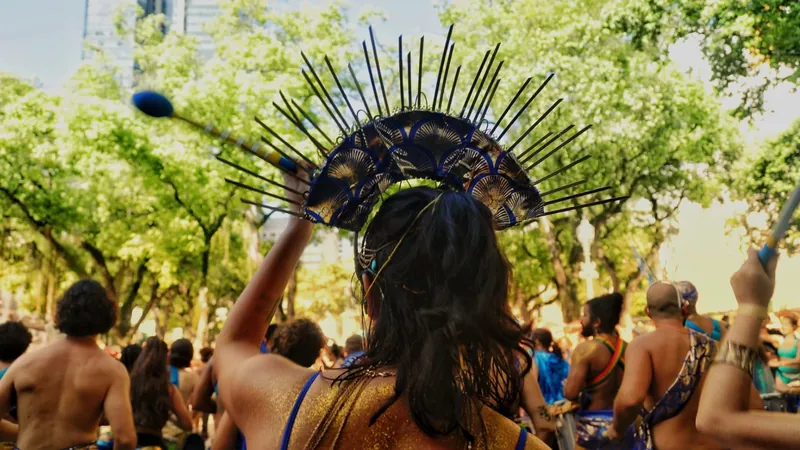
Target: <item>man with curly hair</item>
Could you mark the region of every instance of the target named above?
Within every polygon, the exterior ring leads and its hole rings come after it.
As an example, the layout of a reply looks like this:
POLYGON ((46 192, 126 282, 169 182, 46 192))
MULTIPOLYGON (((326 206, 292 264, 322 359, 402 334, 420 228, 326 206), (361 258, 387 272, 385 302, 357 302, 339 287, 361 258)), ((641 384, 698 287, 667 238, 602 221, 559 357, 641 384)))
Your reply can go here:
POLYGON ((15 403, 21 417, 17 447, 24 449, 34 448, 71 449, 92 448, 96 439, 96 432, 103 414, 108 419, 114 436, 115 449, 130 450, 136 448, 136 435, 133 422, 130 399, 130 381, 125 367, 97 346, 96 336, 109 332, 116 320, 116 304, 108 296, 102 285, 92 280, 81 280, 71 286, 57 303, 56 323, 59 330, 66 335, 65 339, 19 357, 0 381, 0 416, 5 416, 15 403))

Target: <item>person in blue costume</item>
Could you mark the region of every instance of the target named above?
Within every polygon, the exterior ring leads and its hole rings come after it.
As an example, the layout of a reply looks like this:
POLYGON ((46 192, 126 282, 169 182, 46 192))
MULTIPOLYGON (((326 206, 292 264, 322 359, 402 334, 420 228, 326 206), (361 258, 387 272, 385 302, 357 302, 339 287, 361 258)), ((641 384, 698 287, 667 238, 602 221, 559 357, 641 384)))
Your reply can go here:
POLYGON ((721 341, 727 328, 721 321, 698 313, 696 307, 699 297, 696 287, 690 281, 680 281, 675 283, 681 295, 683 301, 687 302, 687 316, 685 322, 686 327, 696 332, 704 334, 717 342, 721 341))
POLYGON ((363 340, 362 336, 358 335, 352 335, 345 340, 345 357, 341 366, 346 368, 358 361, 356 360, 365 354, 363 340))
POLYGON ((564 388, 565 399, 579 403, 580 407, 575 416, 577 428, 576 433, 576 449, 621 449, 627 447, 611 443, 608 435, 613 415, 612 408, 615 396, 619 388, 625 368, 625 360, 624 355, 627 344, 618 334, 616 328, 619 322, 623 304, 623 296, 617 292, 589 300, 584 306, 581 321, 583 336, 592 339, 579 344, 573 352, 570 370, 564 388))
POLYGON ((776 368, 776 387, 779 392, 787 392, 793 387, 800 385, 800 354, 797 349, 800 343, 800 336, 798 336, 798 318, 793 314, 787 313, 781 315, 780 319, 781 325, 781 333, 785 336, 777 351, 780 360, 772 362, 772 366, 776 368))
POLYGON ((563 356, 561 349, 554 340, 550 331, 543 328, 537 328, 532 331, 532 339, 535 345, 534 358, 538 373, 538 383, 545 400, 548 405, 564 400, 563 389, 563 385, 569 373, 569 365, 563 356))
MULTIPOLYGON (((611 432, 612 439, 618 439, 639 419, 634 435, 633 450, 680 450, 689 449, 720 450, 724 449, 715 440, 699 432, 695 424, 704 377, 717 351, 718 343, 702 333, 683 327, 689 308, 676 283, 660 282, 652 285, 647 293, 647 313, 656 326, 655 330, 632 341, 626 353, 626 368, 622 383, 614 403, 614 420, 611 432)), ((750 386, 752 400, 757 408, 761 401, 754 386, 750 386)))

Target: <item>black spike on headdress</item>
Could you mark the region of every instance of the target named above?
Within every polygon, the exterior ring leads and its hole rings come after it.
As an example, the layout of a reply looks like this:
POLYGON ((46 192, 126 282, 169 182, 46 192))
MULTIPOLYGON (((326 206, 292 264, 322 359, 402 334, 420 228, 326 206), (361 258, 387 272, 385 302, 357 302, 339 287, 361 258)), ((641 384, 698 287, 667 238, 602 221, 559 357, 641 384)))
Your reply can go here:
POLYGON ((348 64, 348 68, 354 83, 365 107, 367 114, 371 119, 373 117, 366 100, 357 77, 353 69, 351 64, 348 64))
POLYGON ((362 45, 365 59, 367 67, 369 73, 370 81, 377 106, 378 110, 379 116, 383 116, 383 111, 374 78, 370 61, 369 53, 367 49, 366 41, 362 41, 362 45))
MULTIPOLYGON (((500 47, 500 43, 498 43, 495 48, 491 55, 488 66, 487 66, 477 90, 472 100, 469 110, 466 115, 467 120, 472 116, 472 112, 476 104, 477 100, 481 93, 486 80, 490 72, 494 62, 496 56, 498 52, 500 47)), ((499 70, 502 66, 502 62, 496 71, 495 76, 496 77, 499 70)), ((490 88, 493 81, 489 85, 490 88)))
POLYGON ((307 82, 307 84, 311 87, 315 94, 323 105, 326 110, 342 133, 342 134, 346 134, 346 127, 341 124, 340 123, 337 118, 333 111, 326 102, 324 98, 320 94, 318 90, 304 70, 301 71, 301 72, 307 82))
POLYGON ((506 127, 497 139, 501 139, 505 134, 512 126, 515 122, 524 112, 530 104, 538 95, 550 81, 554 76, 554 74, 550 74, 545 80, 518 112, 515 115, 511 120, 506 126, 506 127))
POLYGON ((505 117, 506 115, 516 102, 517 100, 525 90, 530 82, 532 81, 532 77, 529 77, 523 84, 519 89, 498 119, 497 119, 493 128, 491 129, 490 134, 494 134, 497 128, 505 117))
MULTIPOLYGON (((377 204, 391 185, 420 178, 429 179, 439 183, 439 188, 466 192, 490 209, 496 230, 504 229, 546 215, 622 200, 625 196, 577 205, 577 199, 606 191, 609 187, 588 189, 575 193, 567 190, 583 184, 586 180, 565 184, 542 193, 536 186, 588 159, 590 155, 581 156, 537 179, 528 172, 571 143, 589 129, 583 128, 562 141, 572 125, 557 133, 548 131, 520 153, 518 149, 563 101, 559 98, 534 120, 518 126, 517 121, 529 116, 528 108, 555 76, 550 73, 532 93, 527 90, 533 78, 527 78, 499 115, 493 102, 498 91, 505 62, 497 58, 500 44, 486 51, 468 90, 456 93, 462 66, 457 64, 452 82, 448 87, 454 47, 452 25, 443 46, 434 87, 430 104, 423 85, 425 60, 424 37, 420 37, 418 69, 412 67, 412 52, 403 48, 403 37, 399 36, 397 57, 401 109, 393 113, 388 103, 374 33, 370 27, 371 56, 365 40, 361 45, 377 112, 373 110, 353 63, 344 62, 354 85, 341 82, 331 60, 325 55, 324 60, 342 98, 335 101, 306 55, 301 53, 306 67, 300 72, 342 134, 336 139, 330 138, 312 118, 316 116, 314 107, 304 102, 309 112, 280 92, 281 100, 273 103, 278 112, 312 142, 325 158, 319 168, 293 145, 260 120, 270 139, 261 138, 270 149, 238 145, 304 182, 308 188, 291 189, 221 157, 222 162, 245 174, 303 196, 301 213, 243 199, 245 203, 300 216, 312 221, 357 232, 362 229, 377 204), (545 207, 562 202, 574 203, 570 207, 548 212, 545 207), (510 129, 516 135, 513 143, 500 143, 510 129), (349 123, 338 106, 346 105, 354 121, 349 123), (349 98, 355 91, 364 107, 356 107, 349 98), (563 191, 565 196, 545 201, 543 197, 563 191), (306 170, 311 180, 302 179, 294 170, 306 170), (452 111, 456 95, 464 104, 452 111), (358 111, 365 111, 368 120, 359 120, 358 111), (299 158, 293 161, 287 154, 289 150, 299 158), (495 122, 491 128, 487 124, 487 115, 495 122), (494 133, 500 127, 504 129, 495 137, 494 133), (377 83, 373 71, 373 62, 377 73, 377 83), (517 109, 506 122, 513 107, 517 109), (523 105, 517 104, 524 94, 523 105), (416 93, 413 84, 414 75, 416 79, 416 93)), ((297 201, 270 193, 262 188, 227 179, 233 185, 286 202, 297 201)), ((209 132, 215 136, 227 138, 227 133, 209 132)))
POLYGON ((522 140, 526 138, 528 134, 544 120, 552 111, 556 109, 563 99, 559 99, 551 105, 532 125, 530 125, 528 129, 510 146, 509 145, 508 151, 512 151, 522 140))
POLYGON ((447 81, 453 52, 455 44, 451 44, 448 53, 446 65, 445 70, 444 77, 442 81, 441 94, 439 99, 438 106, 434 105, 440 110, 441 110, 445 92, 446 92, 447 81))
POLYGON ((403 36, 401 34, 398 39, 399 47, 398 53, 399 69, 400 94, 401 106, 401 111, 405 109, 405 102, 404 97, 405 93, 404 88, 403 63, 403 51, 402 40, 403 36))
POLYGON ((246 174, 250 175, 263 181, 298 195, 303 195, 303 193, 267 178, 258 174, 235 163, 231 161, 225 159, 219 156, 215 156, 217 160, 246 174))
POLYGON ((420 40, 420 50, 419 61, 418 78, 417 101, 416 107, 419 109, 421 105, 422 89, 422 76, 424 64, 423 58, 424 52, 424 36, 422 36, 420 40))
POLYGON ((560 149, 565 146, 571 142, 579 136, 591 128, 591 125, 588 125, 571 136, 566 140, 560 144, 555 148, 543 156, 538 160, 531 165, 531 168, 534 168, 549 157, 560 149))
POLYGON ((384 87, 384 83, 380 66, 380 60, 377 52, 377 48, 376 43, 374 37, 373 29, 370 25, 369 30, 370 38, 373 51, 373 54, 377 71, 382 94, 384 101, 387 114, 390 114, 391 109, 390 109, 384 87))
POLYGON ((589 190, 575 194, 570 195, 553 200, 544 202, 543 205, 545 206, 570 200, 597 193, 605 191, 611 189, 611 186, 607 186, 603 187, 589 190))
POLYGON ((434 109, 437 107, 437 101, 442 73, 447 55, 450 41, 454 26, 452 23, 449 28, 445 43, 443 49, 439 69, 437 75, 437 79, 433 97, 432 105, 434 109))
POLYGON ((540 216, 547 216, 561 213, 585 208, 619 201, 624 201, 631 197, 627 196, 619 196, 614 198, 605 199, 584 204, 580 204, 573 206, 550 211, 545 212, 540 216))
POLYGON ((492 51, 486 51, 480 66, 476 73, 472 83, 469 90, 460 114, 458 115, 463 118, 465 114, 467 106, 468 105, 473 93, 478 80, 482 72, 488 58, 492 51))
POLYGON ((483 122, 485 116, 488 110, 495 95, 497 89, 502 79, 499 79, 494 82, 494 86, 491 89, 491 93, 480 116, 477 121, 479 123, 483 122))
POLYGON ((254 192, 292 204, 302 206, 297 202, 289 199, 269 192, 262 189, 256 188, 228 178, 224 178, 226 182, 232 185, 254 192))
POLYGON ((349 126, 343 115, 339 111, 333 99, 330 95, 324 84, 319 77, 316 71, 311 63, 303 52, 301 52, 301 55, 316 81, 330 104, 331 107, 338 117, 345 128, 349 128, 349 126))
POLYGON ((292 104, 317 131, 332 145, 335 143, 331 139, 316 123, 297 103, 296 101, 292 100, 292 104))
MULTIPOLYGON (((474 122, 481 122, 477 119, 481 114, 481 112, 488 97, 491 93, 496 81, 500 71, 503 67, 504 61, 501 61, 499 64, 492 77, 481 101, 475 113, 475 117, 474 122)), ((477 94, 475 98, 477 101, 477 94)), ((486 73, 488 75, 488 69, 486 73)))
POLYGON ((302 218, 305 218, 302 214, 281 208, 246 199, 241 197, 240 201, 243 203, 252 205, 275 211, 281 212, 286 214, 302 218))
POLYGON ((324 60, 338 88, 340 93, 352 115, 354 120, 354 125, 359 123, 358 117, 350 102, 348 97, 343 88, 329 59, 326 54, 326 56, 324 56, 324 60))

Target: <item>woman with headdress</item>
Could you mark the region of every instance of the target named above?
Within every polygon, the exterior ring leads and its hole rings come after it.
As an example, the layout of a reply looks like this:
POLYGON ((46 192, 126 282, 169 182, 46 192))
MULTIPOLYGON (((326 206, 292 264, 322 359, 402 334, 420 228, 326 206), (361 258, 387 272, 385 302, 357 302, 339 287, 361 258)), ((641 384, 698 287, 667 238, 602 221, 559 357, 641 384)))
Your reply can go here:
POLYGON ((534 358, 538 373, 538 383, 545 400, 548 405, 559 401, 564 400, 563 389, 563 383, 569 373, 569 365, 565 359, 559 346, 554 340, 550 331, 543 328, 538 328, 533 330, 532 337, 535 347, 534 358))
POLYGON ((192 420, 179 391, 170 382, 170 373, 168 369, 168 349, 166 343, 157 337, 150 337, 145 342, 141 353, 136 361, 130 375, 131 381, 131 401, 137 436, 138 447, 159 447, 166 450, 167 446, 162 437, 162 430, 169 420, 172 413, 177 417, 176 424, 182 429, 188 431, 192 429, 192 420))
MULTIPOLYGON (((284 170, 283 196, 230 180, 232 184, 289 205, 289 209, 259 201, 242 199, 247 203, 288 214, 289 224, 235 304, 218 338, 214 368, 218 375, 222 402, 253 448, 471 448, 547 448, 511 421, 516 414, 524 379, 531 369, 530 342, 512 314, 508 301, 510 268, 498 245, 495 231, 526 223, 541 216, 619 200, 625 197, 575 204, 546 212, 544 207, 609 189, 595 189, 543 201, 543 196, 573 188, 583 182, 557 185, 543 193, 536 186, 590 157, 586 154, 554 170, 555 160, 542 163, 591 127, 584 127, 554 145, 573 125, 558 133, 528 135, 562 102, 557 100, 506 148, 499 142, 554 75, 549 74, 537 90, 525 92, 532 78, 527 79, 491 129, 486 116, 498 87, 501 62, 493 68, 499 45, 486 53, 459 114, 450 112, 460 68, 456 68, 449 99, 444 105, 452 47, 447 36, 434 95, 422 93, 423 39, 421 44, 415 97, 411 80, 411 55, 400 52, 400 108, 389 108, 375 40, 371 59, 366 43, 362 45, 377 107, 377 115, 355 79, 362 105, 353 106, 327 57, 327 66, 353 119, 346 119, 306 55, 306 79, 342 134, 335 143, 298 104, 282 96, 283 106, 274 106, 326 159, 320 167, 263 121, 259 122, 268 134, 259 144, 249 145, 212 126, 203 129, 284 170), (356 270, 365 318, 366 353, 344 369, 315 372, 299 367, 279 355, 260 355, 258 345, 314 228, 310 221, 358 233, 365 229, 361 245, 354 243, 356 270), (390 186, 406 181, 409 188, 383 198, 390 186), (404 83, 403 65, 408 68, 407 98, 404 83), (306 162, 293 161, 287 151, 300 155, 306 162), (503 121, 518 99, 520 106, 503 121), (527 171, 538 166, 535 180, 527 171), (365 109, 366 117, 359 117, 355 110, 365 109)), ((179 118, 166 98, 146 93, 136 98, 142 110, 153 116, 179 118)), ((220 156, 219 160, 270 185, 280 184, 220 156)))

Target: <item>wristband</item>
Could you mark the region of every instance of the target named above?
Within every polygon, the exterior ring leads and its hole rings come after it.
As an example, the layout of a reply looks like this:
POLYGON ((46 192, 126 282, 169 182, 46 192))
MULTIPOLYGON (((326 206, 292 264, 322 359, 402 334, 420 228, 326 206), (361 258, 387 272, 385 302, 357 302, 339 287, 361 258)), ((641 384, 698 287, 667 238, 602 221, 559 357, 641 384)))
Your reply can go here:
POLYGON ((725 340, 722 344, 715 358, 715 364, 725 364, 734 366, 747 373, 751 379, 754 373, 754 365, 755 361, 758 357, 758 352, 754 349, 750 348, 738 343, 725 340))
POLYGON ((762 320, 768 319, 768 307, 754 304, 745 303, 739 305, 737 311, 737 315, 746 316, 756 318, 762 320))

